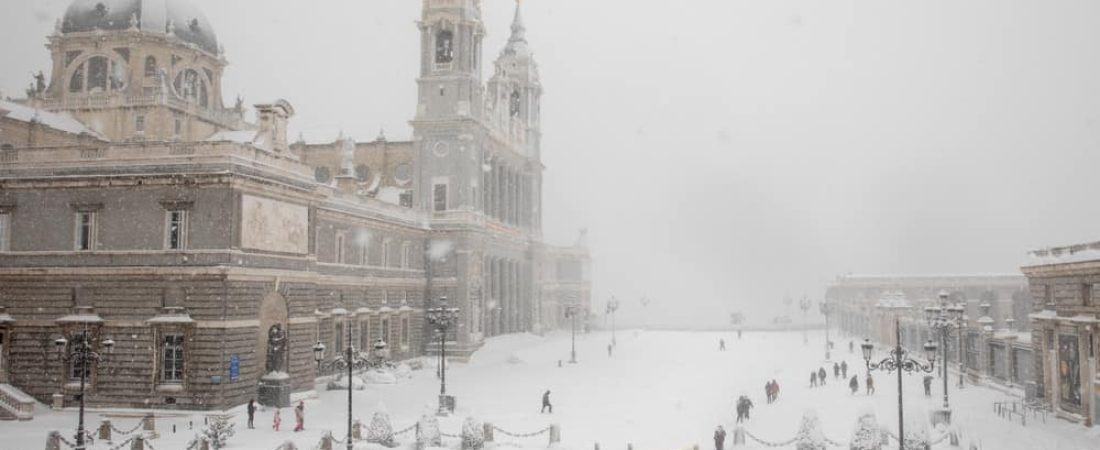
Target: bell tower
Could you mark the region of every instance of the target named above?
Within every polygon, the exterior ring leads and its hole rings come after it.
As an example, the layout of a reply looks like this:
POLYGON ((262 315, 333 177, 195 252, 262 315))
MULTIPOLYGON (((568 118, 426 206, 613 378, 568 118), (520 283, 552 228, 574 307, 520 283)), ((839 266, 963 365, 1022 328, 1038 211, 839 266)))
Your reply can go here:
POLYGON ((417 113, 417 120, 443 120, 464 117, 480 117, 482 108, 482 43, 485 33, 482 21, 480 0, 424 0, 422 18, 418 24, 421 35, 421 69, 418 81, 419 91, 417 113))

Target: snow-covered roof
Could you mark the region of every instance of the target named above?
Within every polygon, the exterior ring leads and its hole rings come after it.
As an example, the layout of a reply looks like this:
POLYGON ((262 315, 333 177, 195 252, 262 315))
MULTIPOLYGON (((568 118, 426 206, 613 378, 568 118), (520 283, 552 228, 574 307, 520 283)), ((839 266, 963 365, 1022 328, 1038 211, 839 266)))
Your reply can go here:
POLYGON ((7 323, 14 322, 15 320, 10 314, 4 313, 0 313, 0 323, 7 323))
POLYGON ((1100 261, 1100 242, 1092 242, 1094 243, 1081 244, 1064 247, 1058 247, 1031 251, 1028 254, 1027 266, 1033 266, 1075 263, 1093 261, 1100 261))
POLYGON ((97 314, 74 314, 72 315, 63 316, 55 321, 59 323, 102 323, 104 320, 97 314))
POLYGON ((256 142, 258 138, 258 131, 254 130, 235 130, 231 131, 223 131, 216 133, 205 140, 209 142, 229 142, 243 144, 252 144, 256 142))
POLYGON ((0 100, 0 117, 23 122, 40 124, 62 132, 79 135, 84 134, 92 136, 102 140, 104 137, 67 113, 56 113, 34 108, 7 100, 0 100))

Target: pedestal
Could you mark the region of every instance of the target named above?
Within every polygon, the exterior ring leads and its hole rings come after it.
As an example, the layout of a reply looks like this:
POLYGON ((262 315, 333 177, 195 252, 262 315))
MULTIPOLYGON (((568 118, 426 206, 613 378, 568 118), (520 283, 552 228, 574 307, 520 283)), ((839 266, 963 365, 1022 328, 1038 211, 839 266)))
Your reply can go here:
POLYGON ((932 411, 930 419, 933 427, 935 427, 941 424, 947 425, 951 425, 951 410, 949 409, 940 408, 932 411))
POLYGON ((456 400, 454 396, 446 395, 439 395, 439 405, 438 416, 448 416, 454 413, 456 406, 456 400))
POLYGON ((272 372, 262 377, 259 384, 258 400, 261 405, 270 407, 283 408, 290 407, 290 395, 292 390, 289 377, 286 373, 278 372, 272 372))

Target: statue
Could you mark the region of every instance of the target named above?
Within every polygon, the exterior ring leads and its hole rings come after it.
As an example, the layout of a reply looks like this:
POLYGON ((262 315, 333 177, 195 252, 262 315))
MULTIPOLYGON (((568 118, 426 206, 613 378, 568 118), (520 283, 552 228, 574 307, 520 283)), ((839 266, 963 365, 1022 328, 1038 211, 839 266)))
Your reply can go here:
POLYGON ((238 95, 235 102, 234 111, 237 113, 242 113, 244 108, 243 105, 244 100, 243 99, 240 95, 238 95))
POLYGON ((269 328, 267 358, 267 363, 266 367, 268 372, 278 372, 282 371, 282 367, 285 357, 287 341, 287 337, 282 325, 278 323, 269 328))
POLYGON ((46 90, 46 83, 44 73, 41 71, 34 75, 35 83, 35 87, 36 93, 41 94, 46 90))

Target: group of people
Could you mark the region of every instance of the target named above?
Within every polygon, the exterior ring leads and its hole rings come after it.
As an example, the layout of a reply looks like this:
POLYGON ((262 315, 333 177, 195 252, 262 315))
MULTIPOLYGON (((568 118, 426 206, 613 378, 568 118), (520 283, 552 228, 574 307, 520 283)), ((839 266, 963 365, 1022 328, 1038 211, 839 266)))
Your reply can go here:
MULTIPOLYGON (((824 386, 826 383, 828 374, 824 367, 820 367, 817 371, 811 371, 810 383, 811 387, 824 386)), ((835 379, 846 379, 847 377, 848 366, 846 360, 839 363, 834 362, 833 367, 833 374, 835 379)))
MULTIPOLYGON (((294 408, 295 418, 295 427, 293 431, 298 432, 304 430, 304 401, 299 401, 298 405, 294 408)), ((254 423, 255 414, 257 409, 255 399, 251 399, 247 405, 247 426, 250 430, 255 428, 254 423)), ((276 408, 273 415, 272 429, 275 431, 280 431, 281 423, 281 408, 276 408)))
MULTIPOLYGON (((866 395, 871 395, 875 393, 875 387, 873 377, 868 373, 865 379, 866 395)), ((859 391, 859 383, 857 375, 853 375, 849 380, 849 388, 853 396, 859 391)))
POLYGON ((741 395, 738 399, 736 406, 737 419, 736 420, 737 423, 741 423, 745 420, 748 420, 750 417, 750 411, 754 406, 753 402, 745 395, 741 395))
POLYGON ((779 391, 779 387, 778 383, 774 378, 772 380, 766 383, 765 387, 767 403, 771 403, 775 402, 778 396, 779 391))

